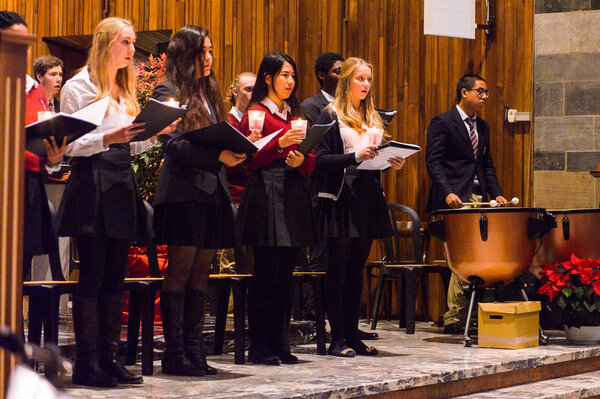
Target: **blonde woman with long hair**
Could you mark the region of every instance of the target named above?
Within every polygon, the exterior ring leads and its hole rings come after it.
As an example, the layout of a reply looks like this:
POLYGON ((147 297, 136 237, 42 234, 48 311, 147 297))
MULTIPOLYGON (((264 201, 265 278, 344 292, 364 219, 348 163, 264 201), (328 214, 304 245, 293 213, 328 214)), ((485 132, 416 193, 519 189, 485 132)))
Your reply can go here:
MULTIPOLYGON (((372 66, 360 58, 349 58, 343 62, 334 101, 322 112, 316 123, 320 124, 336 122, 316 148, 316 167, 313 173, 317 180, 318 198, 317 218, 328 254, 328 265, 325 282, 327 314, 330 323, 332 340, 327 353, 334 356, 351 357, 357 355, 378 355, 377 350, 362 343, 358 335, 358 326, 362 289, 363 268, 370 251, 372 240, 392 234, 390 223, 380 179, 380 172, 356 169, 361 162, 374 158, 382 135, 373 133, 375 129, 383 129, 383 123, 375 108, 371 90, 372 80, 372 66)), ((393 158, 388 161, 396 171, 402 168, 405 159, 393 158)))
MULTIPOLYGON (((151 147, 157 139, 129 143, 144 128, 142 124, 131 124, 139 111, 135 93, 135 78, 133 68, 134 45, 136 37, 132 24, 127 20, 113 17, 102 20, 95 29, 87 63, 73 78, 66 82, 61 93, 61 111, 72 113, 105 96, 110 96, 110 102, 101 126, 68 145, 66 153, 74 158, 72 172, 65 191, 59 212, 59 235, 75 237, 80 261, 80 274, 73 302, 73 317, 76 340, 76 360, 73 373, 73 384, 106 387, 115 386, 119 383, 138 384, 143 382, 142 377, 130 373, 118 362, 117 354, 120 337, 124 277, 128 266, 128 251, 131 241, 148 239, 149 229, 145 207, 138 191, 130 164, 131 156, 142 152, 151 147)), ((174 124, 161 133, 171 132, 175 128, 174 124)))

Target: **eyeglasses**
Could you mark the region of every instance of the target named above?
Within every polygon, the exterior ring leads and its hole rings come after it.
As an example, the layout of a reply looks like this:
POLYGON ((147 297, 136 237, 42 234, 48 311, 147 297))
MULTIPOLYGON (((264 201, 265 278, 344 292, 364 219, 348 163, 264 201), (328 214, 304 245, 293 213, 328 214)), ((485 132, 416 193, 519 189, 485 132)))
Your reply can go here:
POLYGON ((473 91, 477 93, 477 95, 483 99, 485 99, 489 97, 490 93, 488 90, 481 88, 477 88, 479 89, 468 89, 469 91, 473 91))

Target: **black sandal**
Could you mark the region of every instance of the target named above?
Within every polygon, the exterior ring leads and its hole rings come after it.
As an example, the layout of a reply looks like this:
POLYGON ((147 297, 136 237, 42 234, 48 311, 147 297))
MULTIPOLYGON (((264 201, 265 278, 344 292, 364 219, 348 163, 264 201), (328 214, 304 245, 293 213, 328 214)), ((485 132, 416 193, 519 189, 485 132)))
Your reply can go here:
POLYGON ((353 342, 349 344, 350 348, 354 350, 358 355, 369 356, 377 356, 379 353, 377 349, 375 347, 366 345, 362 342, 360 341, 356 341, 358 342, 353 342))
POLYGON ((357 354, 356 353, 353 349, 349 347, 344 344, 345 345, 331 345, 328 350, 328 354, 331 355, 339 357, 347 357, 345 358, 353 357, 357 354))

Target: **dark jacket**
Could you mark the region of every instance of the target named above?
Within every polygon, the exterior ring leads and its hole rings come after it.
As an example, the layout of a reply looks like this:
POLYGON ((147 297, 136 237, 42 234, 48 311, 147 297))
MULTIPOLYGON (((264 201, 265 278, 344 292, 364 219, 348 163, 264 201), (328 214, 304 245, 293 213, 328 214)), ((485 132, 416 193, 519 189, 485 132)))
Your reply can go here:
POLYGON ((476 173, 480 183, 484 201, 488 194, 493 198, 502 195, 492 158, 490 147, 490 128, 487 122, 478 117, 475 121, 478 135, 478 151, 477 158, 475 158, 468 131, 456 107, 449 111, 436 116, 432 120, 428 128, 426 146, 426 165, 432 184, 427 207, 427 211, 448 208, 445 199, 448 194, 453 193, 460 197, 463 202, 468 202, 473 189, 473 183, 476 173))
MULTIPOLYGON (((354 153, 344 154, 344 149, 339 127, 339 124, 335 123, 329 130, 315 148, 316 165, 312 176, 317 180, 316 189, 319 197, 329 198, 335 200, 338 198, 344 183, 344 179, 347 167, 358 164, 354 153)), ((331 115, 328 110, 323 110, 315 123, 322 124, 328 124, 338 119, 335 115, 331 115)))
MULTIPOLYGON (((217 148, 194 146, 182 136, 183 130, 179 125, 176 131, 158 137, 165 143, 164 162, 160 172, 157 191, 153 201, 154 206, 165 203, 172 203, 188 201, 209 202, 214 202, 216 197, 214 194, 220 185, 229 199, 229 190, 224 165, 218 159, 221 151, 217 148)), ((167 81, 157 86, 152 94, 152 98, 163 101, 176 96, 176 90, 173 84, 167 81)))
POLYGON ((313 96, 308 98, 301 103, 301 108, 304 115, 308 122, 308 128, 316 123, 322 111, 329 103, 329 102, 320 90, 313 96))

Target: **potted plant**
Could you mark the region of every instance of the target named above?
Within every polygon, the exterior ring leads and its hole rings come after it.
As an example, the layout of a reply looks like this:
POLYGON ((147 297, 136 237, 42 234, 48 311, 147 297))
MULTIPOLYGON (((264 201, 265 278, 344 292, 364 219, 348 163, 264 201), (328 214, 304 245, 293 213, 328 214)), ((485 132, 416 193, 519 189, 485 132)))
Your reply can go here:
POLYGON ((580 259, 572 255, 570 261, 543 265, 540 272, 542 285, 537 292, 547 297, 546 305, 556 319, 565 326, 568 340, 573 343, 588 344, 600 342, 600 260, 588 259, 580 259))
MULTIPOLYGON (((150 202, 156 190, 158 181, 158 177, 163 155, 163 147, 160 141, 150 149, 141 154, 134 156, 132 161, 132 165, 137 182, 142 198, 150 202)), ((149 56, 148 63, 139 62, 136 66, 137 79, 136 84, 138 104, 143 108, 149 100, 155 87, 164 79, 166 55, 164 53, 157 57, 149 56)))

